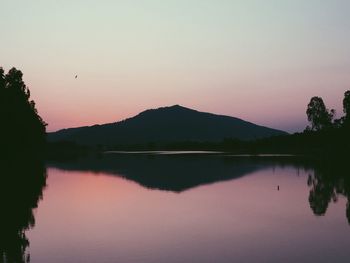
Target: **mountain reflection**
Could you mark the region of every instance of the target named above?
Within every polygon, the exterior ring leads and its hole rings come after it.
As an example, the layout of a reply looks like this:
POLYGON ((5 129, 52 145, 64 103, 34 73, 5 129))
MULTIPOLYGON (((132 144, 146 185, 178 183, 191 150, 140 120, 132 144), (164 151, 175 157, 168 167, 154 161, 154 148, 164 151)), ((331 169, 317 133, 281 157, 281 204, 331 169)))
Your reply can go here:
POLYGON ((252 173, 259 170, 274 167, 292 166, 298 169, 308 170, 312 171, 308 178, 307 183, 310 188, 309 199, 310 207, 314 214, 318 216, 325 214, 330 202, 336 202, 339 195, 345 196, 348 200, 346 208, 346 215, 350 225, 350 178, 345 169, 336 164, 330 166, 320 165, 297 158, 291 157, 237 158, 237 157, 218 155, 169 155, 147 154, 108 154, 101 155, 97 158, 92 157, 77 160, 70 162, 51 162, 49 165, 66 170, 74 170, 98 172, 102 172, 123 177, 127 179, 132 180, 147 188, 177 192, 181 192, 200 185, 238 178, 252 173))
POLYGON ((30 160, 14 160, 10 161, 0 161, 1 168, 0 183, 1 190, 0 194, 1 217, 0 218, 0 262, 13 263, 30 262, 30 254, 26 251, 29 245, 29 241, 25 235, 25 231, 35 226, 35 220, 33 210, 37 208, 38 202, 42 197, 42 193, 46 183, 46 171, 42 162, 30 160))
POLYGON ((266 163, 255 162, 245 158, 233 158, 211 155, 169 155, 135 154, 108 154, 95 158, 80 159, 74 162, 56 163, 50 163, 50 165, 67 170, 74 170, 99 172, 103 172, 116 175, 134 181, 147 188, 177 192, 181 192, 197 186, 240 177, 266 167, 266 163))
POLYGON ((315 215, 325 215, 328 207, 331 202, 337 202, 340 194, 347 198, 346 212, 346 216, 350 225, 350 180, 349 173, 347 167, 335 165, 331 167, 314 167, 314 173, 309 175, 308 180, 308 184, 310 188, 309 200, 310 206, 312 210, 315 215))

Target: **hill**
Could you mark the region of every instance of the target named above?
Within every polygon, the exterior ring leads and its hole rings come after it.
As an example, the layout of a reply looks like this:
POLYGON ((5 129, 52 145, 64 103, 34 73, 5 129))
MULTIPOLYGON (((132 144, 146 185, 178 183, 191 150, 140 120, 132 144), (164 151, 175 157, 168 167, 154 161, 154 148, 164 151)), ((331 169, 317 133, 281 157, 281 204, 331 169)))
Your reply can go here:
POLYGON ((131 118, 119 122, 92 126, 64 129, 48 134, 48 138, 49 142, 70 141, 85 145, 128 145, 157 143, 180 142, 188 141, 197 142, 218 142, 227 139, 252 140, 288 134, 282 131, 261 126, 233 117, 201 112, 178 105, 147 110, 131 118))

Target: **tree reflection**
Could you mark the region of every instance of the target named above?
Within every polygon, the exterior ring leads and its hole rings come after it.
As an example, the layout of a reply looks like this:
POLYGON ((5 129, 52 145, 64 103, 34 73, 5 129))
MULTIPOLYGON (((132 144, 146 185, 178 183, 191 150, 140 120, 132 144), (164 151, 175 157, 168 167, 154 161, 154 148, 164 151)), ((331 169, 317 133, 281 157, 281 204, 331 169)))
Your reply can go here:
POLYGON ((0 263, 7 262, 11 263, 18 262, 30 262, 30 254, 26 251, 29 245, 29 241, 25 235, 25 231, 35 226, 35 220, 33 211, 37 206, 39 201, 42 197, 43 190, 46 185, 46 171, 43 162, 31 160, 13 160, 9 161, 1 161, 0 188, 0 207, 1 211, 0 222, 0 263))
POLYGON ((308 182, 308 186, 310 187, 309 202, 311 208, 314 214, 320 216, 325 214, 330 203, 333 202, 337 202, 340 195, 341 195, 347 198, 346 212, 346 216, 350 225, 350 180, 349 175, 344 171, 348 171, 342 166, 340 167, 333 164, 332 168, 328 167, 317 167, 314 169, 314 173, 309 175, 308 182))

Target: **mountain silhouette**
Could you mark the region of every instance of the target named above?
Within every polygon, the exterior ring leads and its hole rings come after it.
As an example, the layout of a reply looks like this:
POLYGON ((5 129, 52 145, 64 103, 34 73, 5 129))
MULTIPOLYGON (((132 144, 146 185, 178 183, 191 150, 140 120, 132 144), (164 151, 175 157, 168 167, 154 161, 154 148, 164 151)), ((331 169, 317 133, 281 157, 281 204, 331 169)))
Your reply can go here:
POLYGON ((88 145, 121 145, 174 142, 194 141, 199 142, 218 142, 224 139, 232 139, 249 140, 287 134, 282 131, 261 126, 237 118, 198 111, 178 105, 173 106, 147 110, 131 118, 119 122, 106 124, 66 129, 61 130, 48 134, 48 140, 52 142, 63 141, 70 141, 81 144, 88 145))

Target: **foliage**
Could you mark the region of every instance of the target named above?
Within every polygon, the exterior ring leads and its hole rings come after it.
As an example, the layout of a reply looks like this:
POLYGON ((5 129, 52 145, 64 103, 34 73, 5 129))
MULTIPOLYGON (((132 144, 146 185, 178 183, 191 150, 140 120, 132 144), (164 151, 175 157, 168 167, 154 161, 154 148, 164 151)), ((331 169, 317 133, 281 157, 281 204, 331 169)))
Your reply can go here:
POLYGON ((316 131, 322 130, 322 129, 326 128, 330 128, 332 125, 332 121, 335 114, 335 110, 333 110, 333 109, 329 111, 326 107, 321 97, 312 97, 307 107, 307 111, 306 111, 308 119, 311 123, 311 130, 316 131))
POLYGON ((45 141, 46 128, 46 124, 38 114, 34 101, 30 99, 30 91, 22 79, 23 75, 21 71, 13 67, 5 76, 4 71, 1 67, 0 70, 0 117, 1 121, 0 140, 0 145, 7 153, 11 150, 26 149, 37 150, 44 145, 45 141))
POLYGON ((349 123, 350 121, 350 90, 349 90, 344 93, 343 106, 343 110, 345 114, 344 118, 344 122, 349 123))

